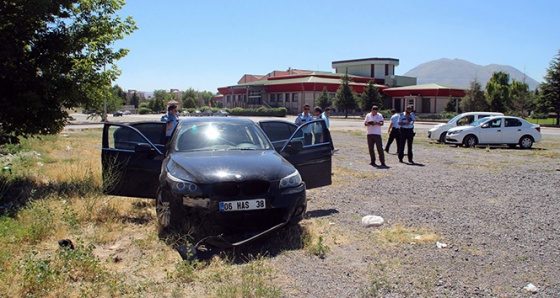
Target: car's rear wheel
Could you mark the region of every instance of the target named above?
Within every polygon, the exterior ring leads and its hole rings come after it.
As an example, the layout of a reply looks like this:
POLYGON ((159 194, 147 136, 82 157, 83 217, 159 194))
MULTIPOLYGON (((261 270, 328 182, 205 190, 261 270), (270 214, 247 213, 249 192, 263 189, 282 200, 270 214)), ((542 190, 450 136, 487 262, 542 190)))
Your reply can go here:
POLYGON ((172 194, 168 191, 164 189, 159 188, 157 192, 156 201, 156 214, 158 223, 164 230, 171 229, 180 225, 183 219, 184 213, 184 208, 172 194))
POLYGON ((478 140, 477 140, 476 136, 472 135, 467 135, 464 139, 463 144, 467 147, 474 147, 478 144, 478 140))
POLYGON ((530 136, 524 136, 520 139, 519 144, 522 149, 530 149, 532 146, 534 142, 533 138, 530 136))
POLYGON ((439 142, 443 144, 445 144, 445 140, 447 132, 443 132, 440 136, 439 138, 439 142))

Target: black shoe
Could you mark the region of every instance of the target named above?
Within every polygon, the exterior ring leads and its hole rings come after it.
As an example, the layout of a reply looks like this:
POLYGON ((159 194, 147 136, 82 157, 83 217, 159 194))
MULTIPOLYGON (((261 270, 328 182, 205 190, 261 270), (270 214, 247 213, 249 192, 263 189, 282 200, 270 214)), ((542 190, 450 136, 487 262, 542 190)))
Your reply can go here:
POLYGON ((400 161, 398 162, 403 163, 403 160, 401 159, 398 160, 400 161))
POLYGON ((381 167, 386 168, 387 166, 384 162, 383 164, 382 162, 381 167))
POLYGON ((409 160, 409 163, 414 164, 414 161, 413 160, 409 160))
POLYGON ((387 153, 389 153, 389 150, 387 149, 383 150, 387 153))
POLYGON ((377 164, 374 162, 372 162, 369 164, 375 167, 377 167, 377 164))

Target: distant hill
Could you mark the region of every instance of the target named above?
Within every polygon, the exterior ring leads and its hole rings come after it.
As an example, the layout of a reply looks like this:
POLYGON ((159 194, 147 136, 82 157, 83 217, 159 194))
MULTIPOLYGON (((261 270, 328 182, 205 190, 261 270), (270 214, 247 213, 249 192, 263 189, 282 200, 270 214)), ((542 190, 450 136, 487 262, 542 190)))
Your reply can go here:
MULTIPOLYGON (((509 73, 510 80, 515 78, 518 81, 522 81, 524 76, 522 72, 511 66, 492 64, 485 66, 477 65, 468 61, 459 59, 451 59, 444 58, 420 64, 403 75, 408 76, 417 77, 417 84, 423 84, 434 83, 465 88, 469 88, 472 81, 476 78, 484 90, 487 82, 491 77, 494 72, 499 71, 509 73)), ((539 82, 527 76, 524 80, 529 86, 532 91, 538 86, 539 82)))

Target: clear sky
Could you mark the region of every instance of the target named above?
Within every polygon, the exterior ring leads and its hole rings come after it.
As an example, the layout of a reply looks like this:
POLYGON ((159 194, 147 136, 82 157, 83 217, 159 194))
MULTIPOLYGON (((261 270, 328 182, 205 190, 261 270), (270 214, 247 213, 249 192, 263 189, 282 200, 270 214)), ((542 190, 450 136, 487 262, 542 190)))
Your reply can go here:
POLYGON ((535 80, 542 81, 550 62, 560 51, 560 31, 557 26, 560 10, 560 1, 554 0, 467 1, 453 0, 397 0, 393 1, 361 0, 346 1, 334 0, 242 0, 235 1, 176 0, 129 0, 119 14, 133 17, 139 29, 114 46, 130 49, 128 56, 117 62, 122 74, 116 83, 126 90, 131 89, 150 92, 157 89, 189 89, 216 92, 218 87, 233 85, 245 74, 264 75, 274 70, 286 70, 290 68, 334 72, 330 64, 334 61, 378 57, 399 59, 400 63, 395 74, 400 75, 423 63, 442 58, 463 59, 479 65, 497 64, 513 66, 535 80))

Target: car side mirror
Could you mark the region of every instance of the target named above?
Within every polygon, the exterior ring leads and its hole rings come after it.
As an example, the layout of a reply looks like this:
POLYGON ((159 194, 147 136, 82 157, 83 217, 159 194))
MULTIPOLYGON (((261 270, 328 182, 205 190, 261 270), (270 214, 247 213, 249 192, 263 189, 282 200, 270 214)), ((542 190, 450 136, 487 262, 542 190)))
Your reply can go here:
POLYGON ((151 148, 150 144, 144 143, 139 143, 138 145, 137 143, 134 149, 135 152, 150 152, 152 150, 152 146, 151 148))
POLYGON ((285 151, 291 154, 296 154, 302 150, 304 145, 303 146, 303 141, 299 140, 291 140, 286 147, 285 151))

